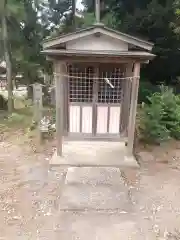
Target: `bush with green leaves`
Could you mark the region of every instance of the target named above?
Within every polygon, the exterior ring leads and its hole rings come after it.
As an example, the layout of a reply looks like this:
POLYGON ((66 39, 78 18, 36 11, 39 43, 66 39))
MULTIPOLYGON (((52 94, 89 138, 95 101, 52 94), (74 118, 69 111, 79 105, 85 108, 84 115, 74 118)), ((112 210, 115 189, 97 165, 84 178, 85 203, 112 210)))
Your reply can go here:
POLYGON ((174 94, 172 89, 168 89, 162 88, 162 100, 161 102, 163 110, 164 108, 163 120, 163 124, 165 124, 166 128, 170 131, 170 135, 171 137, 176 139, 180 139, 180 97, 178 94, 177 96, 174 94))
POLYGON ((148 97, 150 97, 153 93, 158 92, 160 92, 159 86, 156 85, 152 85, 150 82, 146 81, 141 81, 140 84, 139 88, 139 92, 138 103, 141 104, 142 102, 147 103, 149 103, 148 97))
POLYGON ((142 140, 148 142, 155 143, 159 143, 163 141, 165 141, 171 138, 180 139, 180 96, 176 96, 173 92, 173 90, 163 86, 161 88, 161 92, 159 93, 154 93, 152 96, 148 97, 148 99, 149 103, 144 104, 144 105, 141 110, 140 119, 140 131, 142 140))

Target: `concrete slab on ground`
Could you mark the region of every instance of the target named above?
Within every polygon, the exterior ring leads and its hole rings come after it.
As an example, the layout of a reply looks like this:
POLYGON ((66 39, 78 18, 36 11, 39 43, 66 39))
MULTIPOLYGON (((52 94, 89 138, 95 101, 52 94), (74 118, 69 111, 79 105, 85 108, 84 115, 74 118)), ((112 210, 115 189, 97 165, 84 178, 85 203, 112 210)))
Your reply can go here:
POLYGON ((57 152, 55 152, 53 156, 50 160, 50 165, 55 165, 60 166, 58 165, 73 166, 112 166, 121 167, 123 166, 138 167, 138 164, 134 156, 127 156, 127 149, 124 142, 116 142, 84 141, 83 142, 77 141, 78 142, 72 141, 68 141, 70 142, 64 142, 63 147, 63 157, 57 156, 57 152))
POLYGON ((114 210, 129 211, 130 208, 131 210, 131 203, 129 198, 128 200, 128 193, 123 188, 122 190, 119 188, 111 186, 112 187, 106 186, 94 186, 79 184, 77 185, 66 185, 63 190, 60 200, 60 209, 63 210, 78 210, 82 211, 87 210, 108 210, 110 209, 114 210))
POLYGON ((61 239, 69 240, 73 239, 84 240, 84 239, 89 240, 119 240, 123 239, 124 240, 132 239, 133 240, 144 240, 148 236, 143 236, 140 230, 135 217, 131 214, 127 216, 126 214, 122 213, 123 214, 92 213, 86 212, 88 213, 70 212, 61 212, 58 221, 59 223, 55 230, 57 235, 61 239))
POLYGON ((121 172, 120 172, 119 168, 107 167, 70 167, 67 172, 66 179, 66 184, 80 184, 80 183, 84 184, 97 185, 101 184, 108 185, 124 185, 124 182, 121 176, 121 172))
POLYGON ((60 201, 60 210, 78 210, 82 211, 87 210, 113 210, 128 211, 131 207, 132 204, 128 196, 128 189, 125 185, 120 173, 119 169, 113 168, 108 168, 80 167, 68 168, 65 182, 61 196, 60 201))

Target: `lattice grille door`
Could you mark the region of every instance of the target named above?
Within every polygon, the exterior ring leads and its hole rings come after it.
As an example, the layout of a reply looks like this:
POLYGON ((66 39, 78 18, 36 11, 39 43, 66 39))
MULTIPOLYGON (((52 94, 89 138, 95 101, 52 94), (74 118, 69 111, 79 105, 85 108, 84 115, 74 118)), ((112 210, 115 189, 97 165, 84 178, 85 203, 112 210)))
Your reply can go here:
POLYGON ((113 68, 107 69, 103 66, 99 68, 87 66, 79 65, 68 65, 69 83, 69 91, 70 113, 70 132, 75 133, 79 133, 95 135, 112 134, 119 135, 120 129, 120 118, 122 94, 122 81, 123 73, 121 68, 113 68))

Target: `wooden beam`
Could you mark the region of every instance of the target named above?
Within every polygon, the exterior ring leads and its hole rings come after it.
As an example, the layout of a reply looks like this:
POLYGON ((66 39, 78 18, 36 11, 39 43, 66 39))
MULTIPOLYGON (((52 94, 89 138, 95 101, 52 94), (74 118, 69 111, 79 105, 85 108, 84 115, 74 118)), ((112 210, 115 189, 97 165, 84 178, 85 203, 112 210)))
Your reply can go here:
POLYGON ((63 61, 73 63, 81 62, 84 63, 94 63, 92 64, 101 63, 110 63, 114 64, 125 63, 136 63, 137 61, 140 63, 147 63, 147 59, 142 59, 138 57, 137 58, 129 57, 112 57, 114 56, 108 57, 97 57, 91 56, 87 57, 79 56, 59 56, 55 55, 57 56, 49 56, 45 58, 49 61, 55 61, 55 60, 59 61, 63 61))
POLYGON ((134 69, 132 83, 131 100, 130 115, 129 119, 128 134, 128 154, 131 155, 133 154, 134 136, 135 132, 136 116, 137 111, 138 95, 139 86, 140 70, 140 63, 138 62, 134 64, 134 69))
POLYGON ((64 62, 56 61, 54 63, 54 70, 56 97, 56 132, 57 150, 57 154, 58 156, 62 156, 63 149, 62 148, 63 143, 64 127, 63 119, 64 109, 64 87, 63 85, 64 77, 59 74, 66 74, 66 66, 64 62))

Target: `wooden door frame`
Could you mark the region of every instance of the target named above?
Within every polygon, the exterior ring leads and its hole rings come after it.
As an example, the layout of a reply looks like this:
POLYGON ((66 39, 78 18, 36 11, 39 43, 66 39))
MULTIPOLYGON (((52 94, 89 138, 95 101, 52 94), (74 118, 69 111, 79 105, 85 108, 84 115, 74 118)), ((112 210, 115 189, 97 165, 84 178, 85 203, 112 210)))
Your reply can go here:
POLYGON ((99 70, 99 64, 98 64, 94 66, 94 71, 93 88, 93 94, 92 111, 92 136, 94 136, 95 137, 97 133, 97 111, 98 95, 98 86, 99 70))

